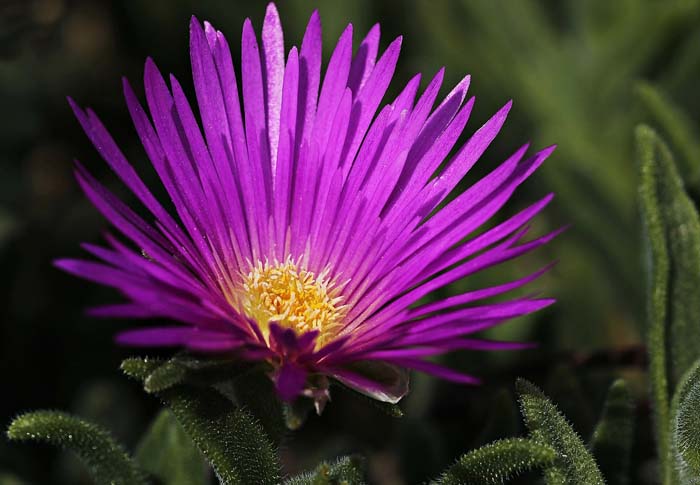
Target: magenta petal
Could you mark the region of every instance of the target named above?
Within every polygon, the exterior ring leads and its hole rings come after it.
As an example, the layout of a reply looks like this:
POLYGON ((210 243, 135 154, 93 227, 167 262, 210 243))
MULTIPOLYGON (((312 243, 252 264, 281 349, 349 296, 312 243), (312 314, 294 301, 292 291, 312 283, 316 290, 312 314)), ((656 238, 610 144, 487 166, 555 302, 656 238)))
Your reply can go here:
POLYGON ((122 80, 124 95, 136 132, 169 200, 167 205, 156 199, 157 188, 147 186, 96 114, 68 99, 78 121, 99 154, 142 205, 133 209, 76 161, 75 176, 86 196, 125 241, 107 235, 107 245, 83 244, 93 260, 61 259, 54 264, 70 274, 117 289, 125 301, 89 310, 94 317, 157 318, 186 325, 131 329, 116 338, 124 345, 179 347, 195 352, 223 353, 233 359, 266 361, 282 399, 312 394, 320 382, 324 398, 329 376, 375 399, 395 403, 408 392, 408 368, 471 385, 478 380, 423 359, 455 350, 512 350, 529 348, 530 344, 487 341, 467 336, 550 305, 554 300, 531 296, 484 302, 534 281, 544 270, 486 289, 467 282, 469 292, 428 303, 420 303, 434 291, 545 245, 561 231, 524 241, 528 229, 552 199, 551 194, 530 205, 518 201, 511 217, 493 218, 552 152, 552 146, 528 156, 528 143, 459 194, 460 183, 500 133, 512 104, 508 102, 469 137, 465 130, 476 100, 466 95, 472 78, 467 75, 437 103, 445 73, 441 68, 420 94, 421 74, 415 74, 401 90, 389 87, 399 62, 402 37, 395 39, 380 55, 380 26, 373 25, 353 55, 353 26, 345 27, 324 70, 321 19, 317 10, 311 15, 299 49, 285 50, 282 23, 276 6, 270 3, 257 33, 249 19, 243 23, 238 76, 226 37, 209 23, 191 17, 189 49, 195 97, 191 97, 172 75, 164 77, 149 57, 143 75, 146 110, 126 80, 122 80), (256 321, 246 293, 259 283, 265 292, 265 311, 275 304, 273 321, 256 321), (286 305, 318 301, 309 293, 323 288, 335 309, 312 303, 300 313, 286 305), (287 261, 298 268, 282 278, 254 269, 287 261), (332 323, 317 320, 333 314, 332 323), (385 99, 388 92, 399 93, 394 99, 385 99))
POLYGON ((263 26, 262 39, 264 58, 264 74, 266 89, 267 123, 272 172, 274 174, 280 134, 280 120, 285 63, 284 58, 284 44, 283 33, 279 15, 274 3, 270 3, 267 7, 263 26))
POLYGON ((409 391, 409 376, 406 370, 380 361, 372 362, 362 362, 362 367, 354 371, 347 368, 331 370, 332 376, 340 382, 354 390, 377 400, 394 404, 398 403, 409 391))
POLYGON ((286 401, 291 401, 301 394, 305 387, 307 375, 307 371, 295 364, 286 362, 279 369, 275 377, 276 388, 280 398, 286 401))
POLYGON ((357 53, 354 57, 351 65, 348 86, 353 92, 357 93, 363 86, 372 71, 376 61, 380 38, 380 25, 375 23, 361 43, 357 53))
POLYGON ((188 339, 193 333, 193 329, 184 327, 155 327, 151 328, 137 329, 125 331, 117 335, 116 342, 121 345, 141 347, 162 346, 180 346, 186 343, 188 339))

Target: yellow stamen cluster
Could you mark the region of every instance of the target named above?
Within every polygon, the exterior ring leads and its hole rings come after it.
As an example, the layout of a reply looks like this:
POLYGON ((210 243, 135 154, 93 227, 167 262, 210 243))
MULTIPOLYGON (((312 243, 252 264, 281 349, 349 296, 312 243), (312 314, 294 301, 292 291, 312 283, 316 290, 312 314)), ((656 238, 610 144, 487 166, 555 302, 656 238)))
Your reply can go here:
POLYGON ((257 262, 247 274, 242 274, 243 282, 239 295, 241 310, 247 315, 256 321, 267 340, 269 335, 269 324, 274 321, 281 326, 293 329, 298 335, 313 330, 318 330, 317 348, 323 345, 335 336, 341 328, 346 309, 342 302, 339 289, 328 277, 328 269, 317 275, 299 266, 290 257, 283 263, 257 262))

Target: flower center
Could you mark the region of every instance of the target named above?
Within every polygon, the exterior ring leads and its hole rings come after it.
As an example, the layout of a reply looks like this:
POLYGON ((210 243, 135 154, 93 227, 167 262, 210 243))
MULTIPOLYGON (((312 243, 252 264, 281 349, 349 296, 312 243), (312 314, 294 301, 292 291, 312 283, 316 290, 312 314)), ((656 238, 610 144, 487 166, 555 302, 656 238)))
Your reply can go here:
POLYGON ((339 289, 334 282, 328 279, 328 268, 317 275, 299 266, 290 257, 283 263, 276 262, 272 263, 258 261, 247 274, 243 274, 243 282, 239 298, 243 311, 257 322, 265 338, 269 338, 269 324, 274 322, 283 327, 292 329, 299 334, 318 329, 317 348, 323 345, 338 333, 342 326, 342 321, 347 309, 342 303, 339 289))

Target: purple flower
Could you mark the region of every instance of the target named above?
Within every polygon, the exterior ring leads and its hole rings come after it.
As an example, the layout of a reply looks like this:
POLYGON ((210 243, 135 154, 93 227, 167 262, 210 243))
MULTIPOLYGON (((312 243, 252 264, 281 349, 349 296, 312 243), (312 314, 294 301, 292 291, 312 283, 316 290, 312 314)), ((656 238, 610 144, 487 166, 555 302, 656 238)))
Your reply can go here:
POLYGON ((434 108, 444 75, 441 69, 419 95, 420 74, 412 78, 394 100, 380 108, 398 59, 402 38, 395 39, 379 56, 380 30, 375 24, 352 55, 353 25, 344 29, 322 77, 320 17, 312 14, 300 48, 292 47, 286 57, 278 10, 270 3, 263 24, 261 46, 248 19, 243 25, 240 89, 226 38, 209 24, 192 19, 190 26, 190 54, 201 127, 180 85, 171 74, 168 84, 150 58, 145 63, 146 112, 125 79, 123 85, 127 106, 146 153, 170 197, 174 212, 165 208, 142 181, 93 111, 70 102, 82 127, 104 159, 149 213, 141 218, 76 162, 76 178, 90 201, 131 244, 107 236, 107 248, 86 243, 83 247, 100 261, 60 259, 57 266, 80 277, 119 289, 128 302, 90 310, 96 316, 133 318, 164 318, 178 324, 129 330, 117 336, 119 343, 136 346, 172 346, 266 363, 283 399, 292 399, 302 393, 324 403, 329 377, 380 400, 396 402, 408 391, 407 368, 422 371, 457 382, 476 383, 477 379, 432 363, 427 357, 461 349, 491 350, 524 348, 527 344, 481 340, 469 335, 550 305, 553 300, 526 297, 493 303, 482 301, 523 286, 547 269, 499 286, 477 289, 432 303, 418 303, 436 289, 541 246, 559 231, 523 243, 529 222, 552 199, 552 194, 487 230, 479 230, 553 150, 553 146, 526 158, 527 144, 466 191, 448 198, 499 132, 512 103, 507 103, 450 156, 473 108, 474 97, 467 99, 468 75, 434 108))

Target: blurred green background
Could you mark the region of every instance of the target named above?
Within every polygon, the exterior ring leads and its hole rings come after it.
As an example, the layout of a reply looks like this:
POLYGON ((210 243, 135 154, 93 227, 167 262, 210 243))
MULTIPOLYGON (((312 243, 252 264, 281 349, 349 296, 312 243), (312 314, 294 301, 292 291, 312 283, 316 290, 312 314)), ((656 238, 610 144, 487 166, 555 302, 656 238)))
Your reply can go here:
MULTIPOLYGON (((546 249, 444 290, 441 295, 515 277, 557 259, 557 267, 527 290, 555 296, 560 302, 552 308, 494 330, 490 337, 539 341, 539 350, 502 355, 458 355, 446 357, 447 363, 486 378, 486 386, 467 388, 416 375, 412 393, 403 403, 407 416, 399 421, 385 416, 361 399, 338 392, 322 417, 312 417, 302 430, 290 435, 282 452, 289 473, 311 467, 318 459, 352 451, 366 454, 372 482, 386 484, 419 483, 435 474, 466 450, 490 440, 521 432, 511 390, 515 376, 526 376, 544 387, 584 437, 589 436, 607 385, 616 374, 629 377, 639 394, 639 426, 634 459, 637 483, 647 483, 653 450, 645 423, 649 420, 643 369, 644 282, 636 188, 637 180, 632 129, 642 120, 664 132, 664 114, 655 102, 662 96, 696 119, 700 111, 700 5, 692 0, 411 1, 381 0, 309 2, 279 1, 287 46, 300 43, 307 19, 315 7, 322 13, 325 60, 347 22, 354 23, 356 44, 375 21, 382 24, 382 47, 403 33, 403 52, 391 91, 395 93, 416 72, 424 73, 424 83, 442 66, 448 66, 444 94, 466 73, 471 73, 476 107, 465 134, 471 133, 511 97, 516 102, 504 130, 465 183, 474 180, 528 139, 537 149, 556 142, 558 149, 542 169, 515 195, 503 217, 550 191, 557 192, 555 200, 532 229, 540 233, 569 223, 573 226, 546 249)), ((78 158, 119 193, 129 198, 84 136, 65 102, 66 94, 97 111, 129 158, 139 169, 148 165, 121 97, 120 76, 125 75, 138 87, 145 57, 152 56, 163 71, 175 73, 192 95, 188 50, 188 20, 191 13, 210 21, 227 35, 235 57, 243 19, 250 16, 259 30, 267 2, 189 1, 0 0, 0 293, 1 423, 21 411, 39 408, 64 408, 104 424, 131 446, 159 405, 119 373, 118 364, 131 353, 112 344, 112 334, 126 323, 85 318, 83 308, 119 299, 114 292, 62 274, 50 265, 54 257, 79 255, 79 241, 98 241, 107 224, 81 194, 71 175, 71 159, 78 158)), ((19 477, 27 483, 89 484, 76 460, 44 447, 8 444, 0 440, 0 484, 19 477)), ((684 172, 693 191, 700 174, 684 172)))

